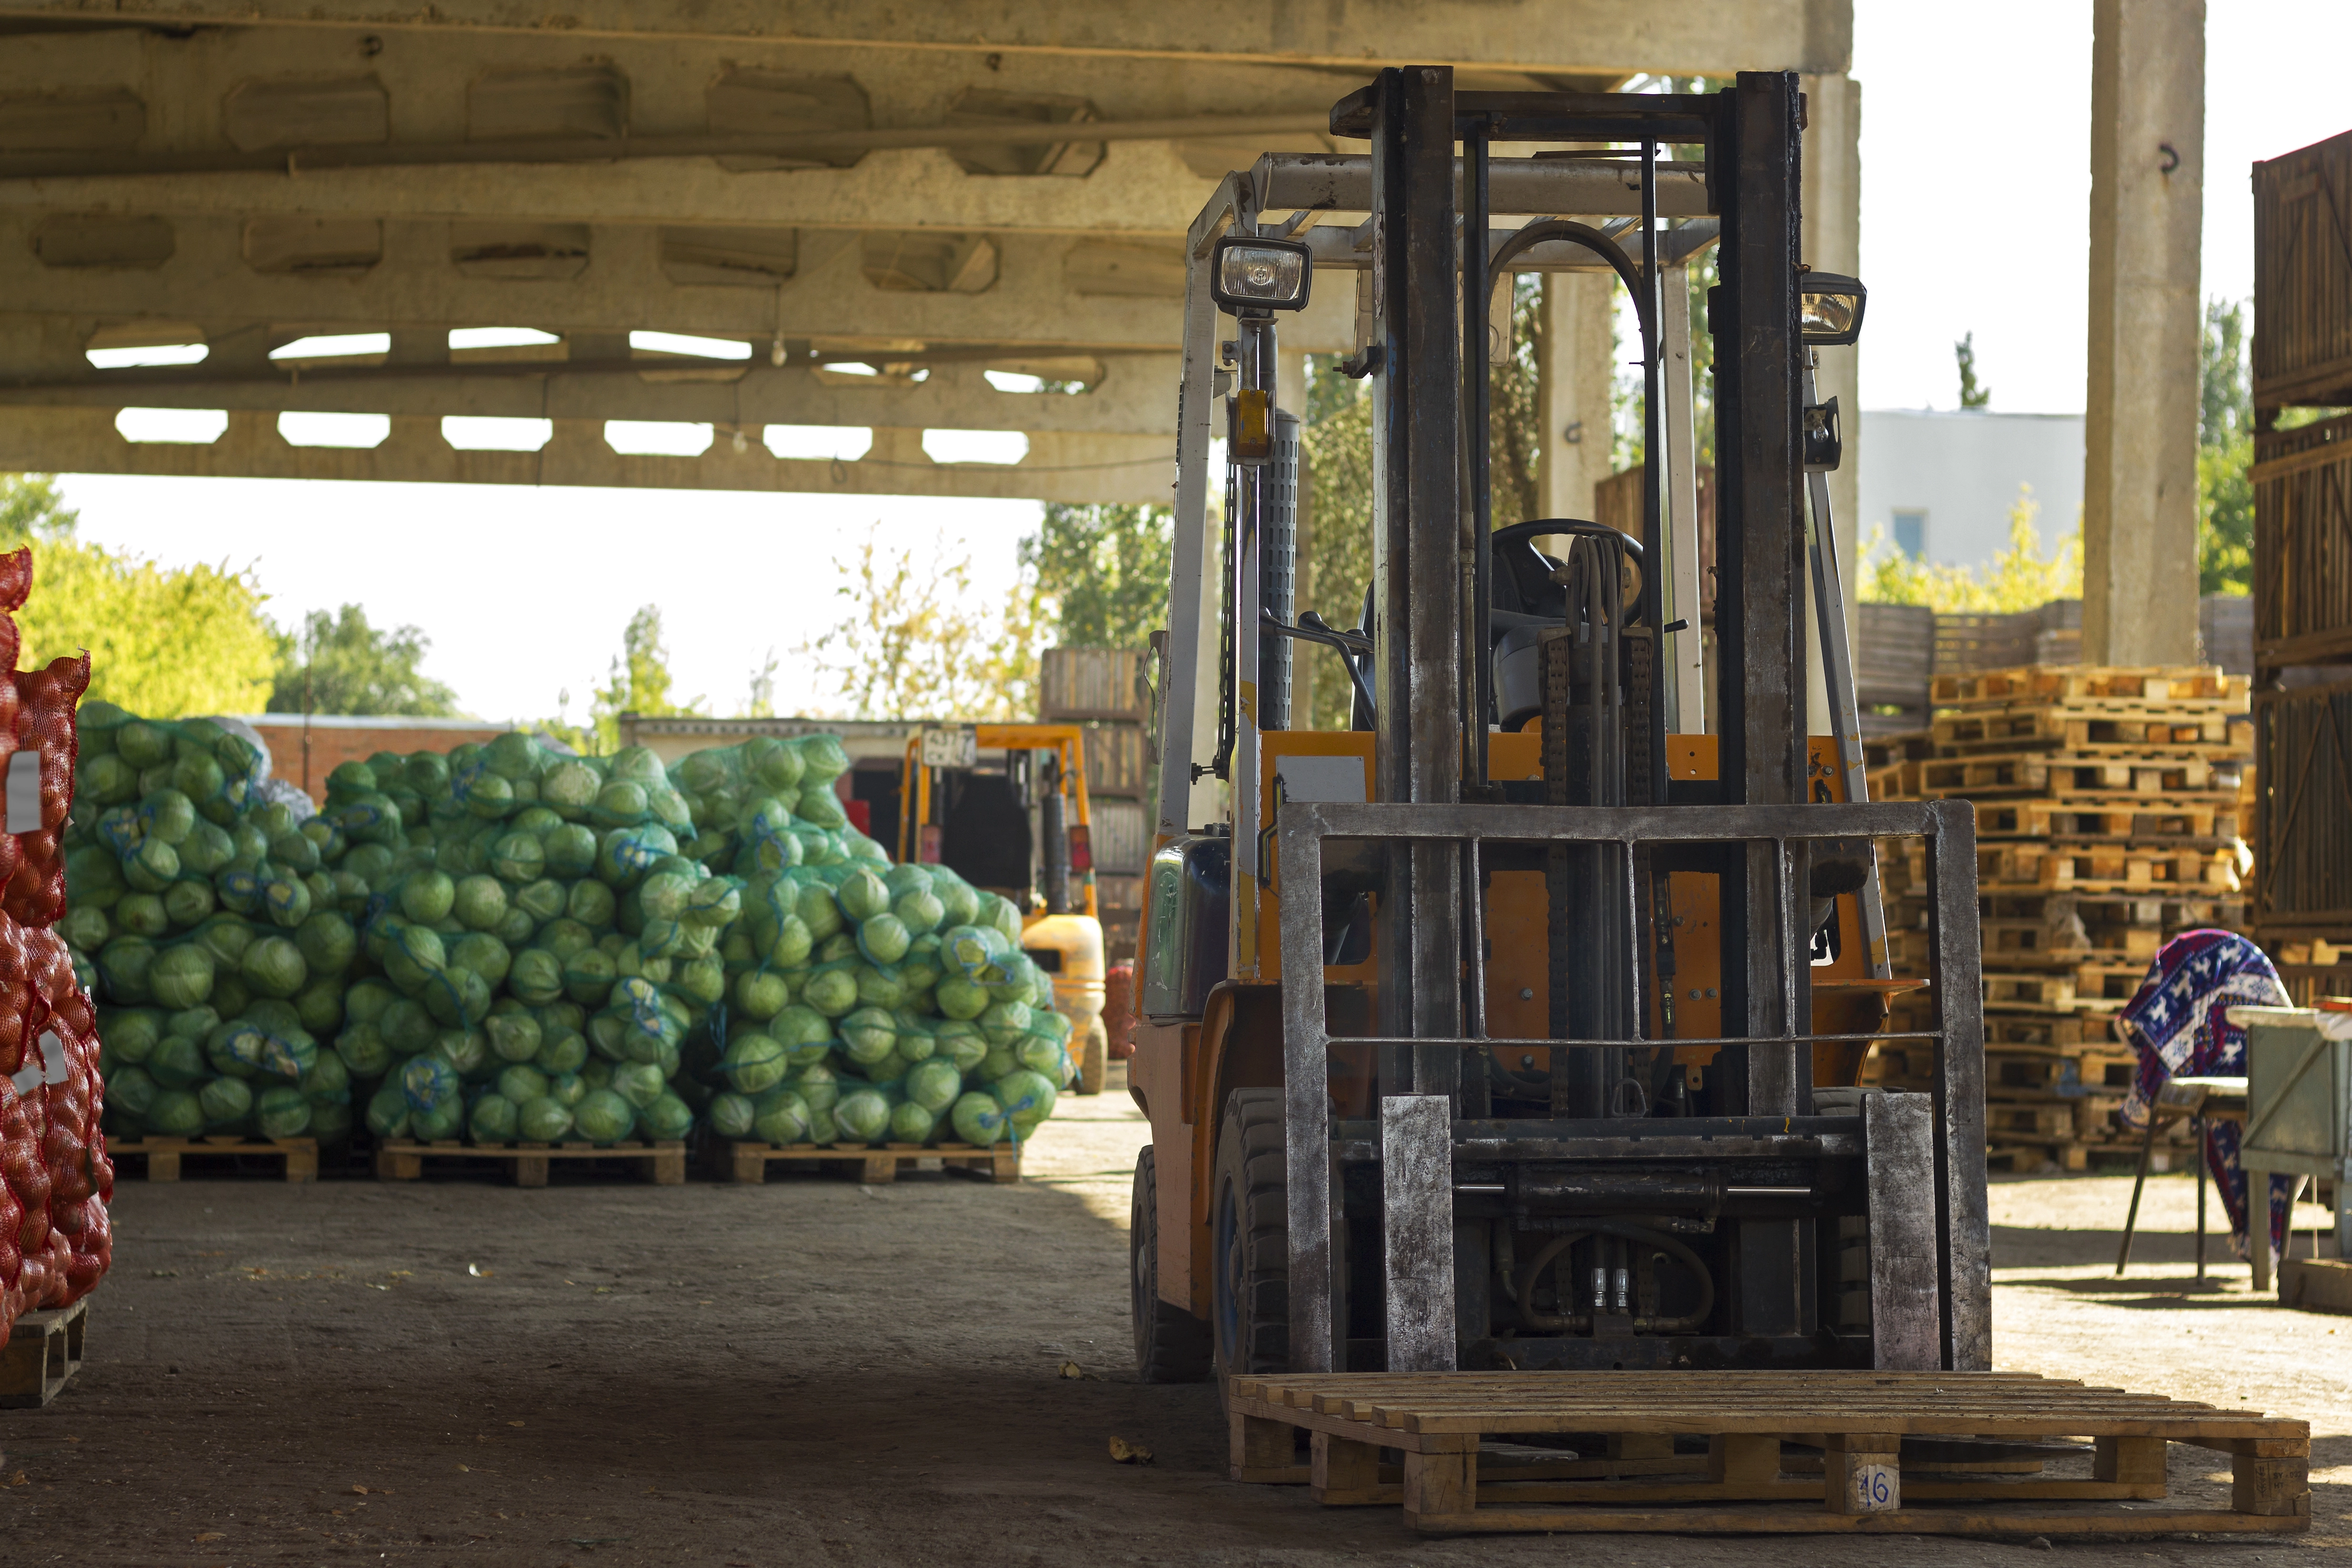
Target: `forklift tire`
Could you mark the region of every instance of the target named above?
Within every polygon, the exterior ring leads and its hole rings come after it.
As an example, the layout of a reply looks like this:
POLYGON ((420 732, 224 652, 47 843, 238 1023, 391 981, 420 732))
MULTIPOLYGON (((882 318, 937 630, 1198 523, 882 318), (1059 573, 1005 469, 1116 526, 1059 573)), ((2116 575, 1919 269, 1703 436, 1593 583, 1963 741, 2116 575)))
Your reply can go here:
POLYGON ((1217 1139, 1210 1218, 1212 1236, 1213 1363, 1222 1393, 1234 1376, 1288 1371, 1286 1165, 1285 1156, 1284 1091, 1276 1087, 1234 1089, 1226 1103, 1217 1139))
POLYGON ((1158 1250, 1156 1172, 1152 1147, 1146 1145, 1139 1152, 1133 1182, 1130 1234, 1131 1312, 1138 1378, 1144 1383, 1182 1383, 1204 1381, 1209 1373, 1209 1330, 1183 1308, 1160 1300, 1157 1288, 1158 1250))
POLYGON ((1081 1095, 1097 1095, 1104 1092, 1108 1078, 1108 1034, 1098 1016, 1091 1023, 1084 1040, 1076 1046, 1078 1065, 1074 1086, 1075 1092, 1081 1095))

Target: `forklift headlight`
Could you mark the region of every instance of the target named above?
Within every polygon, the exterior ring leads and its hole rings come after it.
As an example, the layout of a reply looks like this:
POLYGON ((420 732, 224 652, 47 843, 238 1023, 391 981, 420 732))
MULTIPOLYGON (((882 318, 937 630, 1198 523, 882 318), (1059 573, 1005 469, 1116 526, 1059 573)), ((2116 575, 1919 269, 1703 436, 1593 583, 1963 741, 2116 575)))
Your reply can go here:
POLYGON ((1802 342, 1814 345, 1843 345, 1857 342, 1864 310, 1866 289, 1856 279, 1807 270, 1800 275, 1800 321, 1802 342))
POLYGON ((1308 303, 1311 277, 1311 252, 1304 242, 1230 235, 1220 240, 1213 256, 1211 291, 1216 303, 1229 313, 1243 310, 1296 310, 1308 303))

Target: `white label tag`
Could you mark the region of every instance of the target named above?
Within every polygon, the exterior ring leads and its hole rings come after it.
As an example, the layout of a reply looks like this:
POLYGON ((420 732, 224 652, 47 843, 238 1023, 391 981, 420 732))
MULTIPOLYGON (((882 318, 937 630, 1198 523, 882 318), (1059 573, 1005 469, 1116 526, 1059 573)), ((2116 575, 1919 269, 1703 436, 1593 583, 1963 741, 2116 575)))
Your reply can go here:
POLYGON ((922 764, 928 768, 969 769, 977 764, 976 731, 968 728, 930 728, 920 732, 920 751, 922 764))
POLYGON ((16 834, 38 831, 41 827, 40 774, 39 757, 37 751, 20 750, 9 755, 5 786, 5 833, 16 834))
POLYGON ((69 1062, 62 1043, 53 1032, 45 1030, 38 1040, 37 1060, 30 1060, 9 1079, 20 1095, 29 1095, 37 1087, 64 1083, 69 1076, 69 1062))
POLYGON ((1867 1513, 1897 1510, 1901 1506, 1898 1466, 1864 1461, 1854 1465, 1852 1470, 1850 1512, 1867 1513))

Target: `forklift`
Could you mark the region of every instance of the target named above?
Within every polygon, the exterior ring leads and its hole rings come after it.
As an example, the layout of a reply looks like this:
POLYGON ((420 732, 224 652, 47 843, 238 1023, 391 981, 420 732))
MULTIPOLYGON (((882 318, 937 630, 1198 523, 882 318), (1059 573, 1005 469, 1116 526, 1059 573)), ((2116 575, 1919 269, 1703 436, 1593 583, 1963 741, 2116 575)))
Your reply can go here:
POLYGON ((1863 286, 1804 267, 1799 212, 1801 98, 1793 74, 1748 73, 1710 95, 1460 91, 1448 67, 1391 68, 1333 108, 1331 133, 1370 152, 1268 156, 1225 179, 1190 232, 1171 616, 1159 689, 1161 777, 1140 949, 1132 1091, 1152 1129, 1135 1172, 1131 1253, 1135 1364, 1146 1382, 1327 1372, 1989 1368, 1990 1310, 1974 818, 1965 803, 1869 803, 1825 476, 1841 459, 1837 406, 1813 395, 1815 355, 1857 340, 1863 286), (1593 268, 1633 295, 1647 394, 1640 536, 1575 518, 1494 518, 1486 397, 1496 309, 1518 272, 1593 268), (1299 417, 1276 402, 1278 327, 1320 285, 1354 284, 1357 375, 1373 398, 1375 575, 1362 610, 1294 604, 1299 417), (1689 372, 1689 262, 1709 246, 1718 504, 1715 681, 1703 679, 1689 372), (1932 907, 1927 974, 1891 974, 1876 866, 1895 847, 1923 850, 1932 907), (1290 693, 1299 644, 1339 657, 1355 694, 1349 730, 1302 729, 1290 693), (1934 1052, 1932 1095, 1862 1087, 1876 1041, 1934 1052), (1927 1020, 1890 1024, 1890 997, 1925 989, 1927 1020), (1811 648, 1818 647, 1831 711, 1808 713, 1811 648))
POLYGON ((1021 910, 1023 951, 1050 977, 1055 1009, 1070 1018, 1076 1076, 1071 1088, 1081 1095, 1100 1094, 1108 1079, 1108 1040, 1102 1016, 1107 970, 1094 868, 1082 727, 1069 723, 928 724, 908 738, 894 784, 898 807, 897 860, 946 865, 975 886, 1003 895, 1021 910))

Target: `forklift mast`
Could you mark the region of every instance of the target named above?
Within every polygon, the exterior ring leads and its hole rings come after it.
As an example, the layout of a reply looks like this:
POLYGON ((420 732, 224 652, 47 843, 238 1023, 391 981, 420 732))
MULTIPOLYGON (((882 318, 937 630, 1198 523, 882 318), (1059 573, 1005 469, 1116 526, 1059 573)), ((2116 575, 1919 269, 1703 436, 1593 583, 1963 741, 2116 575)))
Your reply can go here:
POLYGON ((1974 820, 1965 805, 1867 803, 1827 498, 1838 412, 1811 398, 1813 353, 1859 333, 1862 286, 1803 267, 1799 205, 1801 100, 1793 74, 1748 72, 1710 95, 1457 92, 1447 67, 1392 68, 1333 108, 1332 134, 1369 142, 1369 155, 1269 156, 1226 180, 1191 233, 1175 557, 1160 710, 1160 820, 1146 906, 1132 1086, 1154 1129, 1137 1174, 1136 1338, 1142 1374, 1379 1369, 1770 1366, 1975 1370, 1990 1364, 1974 820), (1516 272, 1605 269, 1633 295, 1647 394, 1640 536, 1580 519, 1495 519, 1488 473, 1490 312, 1516 272), (1370 382, 1374 444, 1373 577, 1361 626, 1293 605, 1297 421, 1275 405, 1278 319, 1309 302, 1317 273, 1356 282, 1357 353, 1343 369, 1370 382), (1704 719, 1685 312, 1688 261, 1711 244, 1717 477, 1714 721, 1704 719), (1892 977, 1877 885, 1881 844, 1916 850, 1932 907, 1925 981, 1892 977), (1289 700, 1294 643, 1336 651, 1356 695, 1350 731, 1313 731, 1289 700), (1865 1055, 1881 1040, 1934 1055, 1933 1096, 1862 1089, 1865 1055), (1210 550, 1208 439, 1221 401, 1227 445, 1223 550, 1210 550), (1888 998, 1925 986, 1931 1025, 1891 1032, 1888 998), (1819 635, 1832 712, 1807 714, 1807 647, 1819 635), (1370 214, 1361 224, 1312 225, 1318 211, 1370 214))

